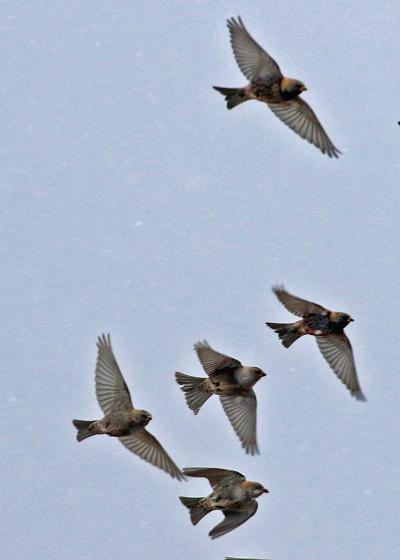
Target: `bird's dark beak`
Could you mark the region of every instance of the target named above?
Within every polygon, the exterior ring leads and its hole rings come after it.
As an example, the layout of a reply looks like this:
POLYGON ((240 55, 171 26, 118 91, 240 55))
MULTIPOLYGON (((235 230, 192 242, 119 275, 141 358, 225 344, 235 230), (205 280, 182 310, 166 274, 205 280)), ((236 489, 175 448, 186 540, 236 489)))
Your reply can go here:
POLYGON ((265 488, 263 488, 263 493, 269 493, 269 490, 265 488))
POLYGON ((262 371, 261 371, 261 377, 264 377, 268 375, 264 372, 262 371))
POLYGON ((348 320, 348 322, 352 322, 355 320, 351 317, 349 317, 348 320))

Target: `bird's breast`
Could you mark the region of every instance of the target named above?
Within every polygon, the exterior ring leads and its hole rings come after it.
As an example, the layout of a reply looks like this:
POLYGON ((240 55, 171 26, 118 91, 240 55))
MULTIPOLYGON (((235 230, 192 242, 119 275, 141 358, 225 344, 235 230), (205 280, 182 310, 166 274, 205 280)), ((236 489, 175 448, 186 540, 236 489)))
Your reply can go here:
POLYGON ((128 413, 120 412, 114 412, 104 417, 102 420, 98 421, 99 428, 101 428, 102 432, 112 436, 119 437, 124 435, 128 435, 130 431, 130 421, 128 413))
POLYGON ((292 100, 298 97, 298 92, 288 91, 280 91, 280 99, 286 101, 292 100))
POLYGON ((253 385, 255 381, 255 377, 254 373, 251 369, 246 367, 241 367, 243 368, 238 368, 235 373, 235 379, 240 386, 245 386, 249 387, 253 385))
POLYGON ((241 502, 247 499, 248 495, 247 490, 240 485, 235 485, 232 489, 231 493, 232 497, 233 502, 241 502))

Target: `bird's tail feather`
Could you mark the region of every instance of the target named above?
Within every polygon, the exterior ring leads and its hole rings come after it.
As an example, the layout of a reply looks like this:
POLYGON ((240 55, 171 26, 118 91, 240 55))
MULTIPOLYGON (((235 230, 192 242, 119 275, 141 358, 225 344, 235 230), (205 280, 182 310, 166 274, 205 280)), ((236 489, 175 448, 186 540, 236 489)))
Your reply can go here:
POLYGON ((199 503, 203 498, 184 497, 180 497, 180 502, 184 505, 189 509, 191 521, 193 525, 196 525, 209 511, 203 509, 199 507, 199 503))
POLYGON ((227 101, 227 109, 231 109, 244 102, 248 100, 242 88, 229 88, 213 86, 214 89, 220 93, 225 96, 225 100, 227 101))
POLYGON ((278 323, 266 322, 267 327, 268 326, 276 332, 281 340, 283 345, 288 349, 296 340, 302 336, 302 334, 299 334, 298 329, 296 323, 290 323, 286 324, 278 323))
POLYGON ((92 432, 88 430, 89 426, 95 421, 89 421, 83 420, 73 419, 73 425, 78 429, 77 436, 76 436, 78 441, 81 441, 85 439, 94 435, 96 435, 92 432))
POLYGON ((208 399, 212 394, 203 390, 200 385, 201 385, 205 378, 196 377, 187 375, 176 371, 175 377, 177 382, 181 387, 182 391, 184 392, 186 401, 189 407, 193 412, 195 414, 197 414, 202 406, 208 399))

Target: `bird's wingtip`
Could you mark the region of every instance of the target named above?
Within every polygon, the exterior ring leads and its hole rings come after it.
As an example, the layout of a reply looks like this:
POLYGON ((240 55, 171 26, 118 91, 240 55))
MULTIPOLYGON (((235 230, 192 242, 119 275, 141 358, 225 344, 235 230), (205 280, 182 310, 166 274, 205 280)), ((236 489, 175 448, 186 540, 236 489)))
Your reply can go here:
POLYGON ((226 20, 227 22, 227 26, 229 29, 230 30, 235 27, 240 27, 244 28, 244 25, 240 15, 239 14, 236 18, 233 16, 232 16, 226 20))
POLYGON ((360 402, 367 402, 367 398, 365 396, 360 389, 359 391, 353 392, 352 395, 360 402))
POLYGON ((111 338, 110 333, 104 334, 106 333, 102 333, 102 334, 98 336, 97 341, 97 345, 98 347, 103 346, 107 346, 111 347, 111 338))
POLYGON ((193 347, 195 351, 197 351, 202 348, 210 348, 210 346, 206 339, 202 340, 204 341, 199 341, 195 343, 193 347))
POLYGON ((285 291, 285 287, 283 283, 279 283, 281 284, 275 284, 271 287, 271 291, 275 294, 279 293, 277 292, 285 291))
POLYGON ((259 455, 260 455, 260 451, 257 443, 255 443, 251 445, 247 445, 243 443, 242 446, 247 454, 252 456, 259 455))

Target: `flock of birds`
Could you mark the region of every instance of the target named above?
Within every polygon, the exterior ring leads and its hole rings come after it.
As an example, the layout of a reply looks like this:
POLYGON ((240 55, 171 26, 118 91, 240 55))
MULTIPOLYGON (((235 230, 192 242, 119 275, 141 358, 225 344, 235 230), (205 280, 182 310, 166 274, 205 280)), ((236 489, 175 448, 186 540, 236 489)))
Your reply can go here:
MULTIPOLYGON (((153 416, 147 411, 135 408, 128 388, 113 352, 110 335, 103 335, 97 341, 98 353, 95 374, 96 397, 105 417, 98 420, 73 420, 78 441, 100 434, 117 437, 128 450, 180 481, 190 477, 203 477, 209 480, 212 492, 204 497, 180 497, 180 501, 189 511, 191 521, 194 526, 211 511, 220 510, 225 517, 208 533, 212 540, 237 528, 255 514, 258 506, 257 498, 269 491, 261 484, 247 479, 237 471, 219 468, 179 468, 158 441, 146 428, 153 416)), ((329 156, 338 157, 339 151, 332 143, 313 111, 299 96, 307 88, 298 80, 284 77, 277 64, 250 35, 240 18, 227 21, 234 55, 239 67, 250 83, 242 88, 214 87, 226 97, 228 110, 252 98, 264 102, 289 127, 329 156)), ((267 374, 257 367, 244 365, 237 359, 215 350, 205 341, 193 345, 207 377, 194 377, 178 371, 174 376, 184 394, 187 405, 195 415, 212 395, 218 395, 223 408, 246 453, 252 455, 259 454, 256 431, 257 400, 253 386, 267 374)), ((267 322, 266 325, 275 331, 287 349, 303 335, 315 336, 319 349, 333 371, 357 400, 365 401, 357 375, 352 348, 344 330, 353 319, 346 313, 330 310, 320 305, 292 295, 282 286, 276 286, 272 290, 285 308, 300 319, 292 323, 267 322)))

